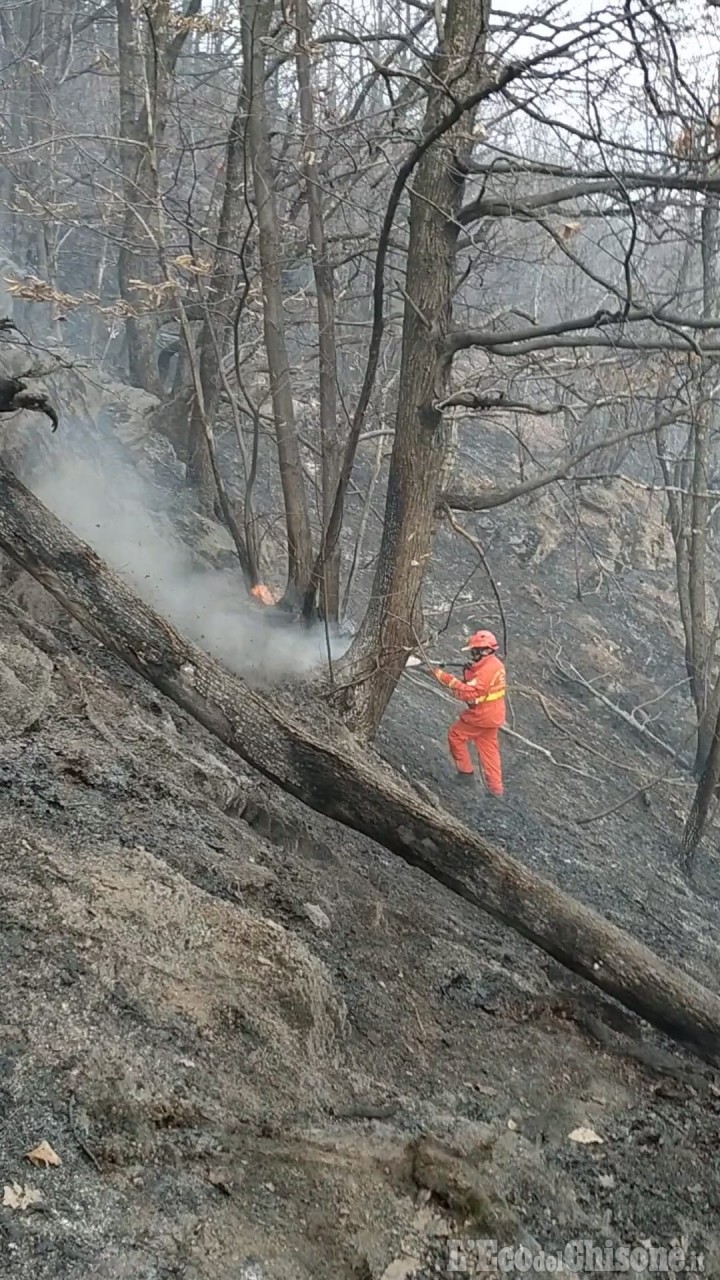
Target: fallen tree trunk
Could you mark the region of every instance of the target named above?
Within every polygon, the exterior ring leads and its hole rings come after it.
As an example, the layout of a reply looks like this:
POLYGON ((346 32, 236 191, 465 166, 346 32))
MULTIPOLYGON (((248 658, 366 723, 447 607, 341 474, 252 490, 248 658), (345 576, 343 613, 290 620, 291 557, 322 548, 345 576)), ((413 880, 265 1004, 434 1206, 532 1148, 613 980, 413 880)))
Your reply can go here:
POLYGON ((447 812, 428 803, 384 763, 362 751, 339 724, 334 734, 328 731, 329 715, 319 709, 320 732, 312 732, 181 636, 145 604, 90 549, 62 525, 0 462, 0 548, 34 577, 96 638, 185 710, 260 773, 309 806, 372 839, 474 905, 506 923, 550 955, 676 1039, 692 1044, 708 1061, 720 1062, 720 999, 696 981, 510 857, 490 847, 447 812))

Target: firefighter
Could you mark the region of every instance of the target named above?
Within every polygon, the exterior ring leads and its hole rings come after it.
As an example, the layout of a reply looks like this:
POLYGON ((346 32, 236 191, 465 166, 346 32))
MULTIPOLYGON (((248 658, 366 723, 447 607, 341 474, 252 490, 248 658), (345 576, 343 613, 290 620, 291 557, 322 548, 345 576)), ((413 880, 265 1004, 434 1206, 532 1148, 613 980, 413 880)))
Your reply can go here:
POLYGON ((433 675, 455 695, 468 705, 448 730, 448 745, 457 770, 457 782, 470 784, 474 782, 474 769, 469 748, 473 743, 477 752, 485 785, 490 794, 498 798, 504 794, 498 736, 505 719, 506 678, 504 665, 497 655, 498 643, 493 633, 487 630, 480 630, 473 634, 462 650, 469 653, 471 661, 464 669, 462 680, 439 668, 434 669, 433 675))

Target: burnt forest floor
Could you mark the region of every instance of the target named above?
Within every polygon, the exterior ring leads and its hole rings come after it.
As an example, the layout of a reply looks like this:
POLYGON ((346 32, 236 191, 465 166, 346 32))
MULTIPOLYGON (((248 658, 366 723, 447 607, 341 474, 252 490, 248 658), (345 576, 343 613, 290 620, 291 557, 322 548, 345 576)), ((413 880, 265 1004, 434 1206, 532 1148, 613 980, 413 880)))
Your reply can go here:
MULTIPOLYGON (((677 1242, 705 1254, 705 1274, 720 1275, 720 1088, 707 1068, 592 992, 533 947, 363 838, 324 820, 262 781, 183 714, 62 620, 45 633, 0 605, 0 854, 3 890, 0 900, 0 1185, 11 1189, 0 1212, 0 1274, 25 1280, 390 1280, 443 1274, 450 1238, 481 1236, 555 1250, 571 1239, 677 1242), (36 1168, 24 1156, 44 1140, 60 1156, 60 1167, 36 1168), (603 1142, 584 1145, 568 1138, 577 1127, 593 1129, 603 1142)), ((428 787, 474 828, 716 990, 720 971, 720 888, 713 831, 701 852, 693 887, 677 871, 676 850, 691 787, 686 774, 557 668, 558 648, 627 710, 674 682, 678 660, 661 659, 651 626, 664 597, 651 574, 627 576, 621 591, 572 602, 572 583, 550 556, 540 567, 504 566, 513 737, 503 739, 507 801, 454 790, 443 735, 454 709, 421 674, 404 677, 377 744, 383 756, 428 787), (608 816, 577 824, 614 806, 669 767, 668 778, 608 816)), ((652 724, 660 737, 676 735, 676 703, 652 724)), ((474 614, 466 610, 442 642, 447 657, 474 614)))

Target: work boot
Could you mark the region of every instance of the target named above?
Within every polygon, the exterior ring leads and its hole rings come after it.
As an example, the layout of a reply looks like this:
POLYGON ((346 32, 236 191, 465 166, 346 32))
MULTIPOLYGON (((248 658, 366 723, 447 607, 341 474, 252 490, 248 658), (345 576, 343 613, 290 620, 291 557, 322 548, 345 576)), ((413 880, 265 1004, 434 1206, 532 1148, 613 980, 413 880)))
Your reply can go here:
POLYGON ((474 785, 475 781, 475 777, 474 773, 467 773, 457 772, 455 778, 456 784, 465 786, 474 785))

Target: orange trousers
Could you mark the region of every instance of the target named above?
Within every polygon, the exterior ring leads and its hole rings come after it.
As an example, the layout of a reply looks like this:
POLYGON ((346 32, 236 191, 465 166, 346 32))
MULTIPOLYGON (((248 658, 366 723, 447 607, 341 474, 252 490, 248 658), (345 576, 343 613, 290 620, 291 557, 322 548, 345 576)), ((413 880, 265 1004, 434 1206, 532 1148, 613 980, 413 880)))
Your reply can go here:
POLYGON ((472 743, 477 752, 485 785, 489 792, 498 797, 503 795, 503 785, 498 736, 498 727, 479 727, 473 723, 460 717, 450 727, 448 734, 448 743, 451 755, 458 771, 464 774, 472 774, 474 770, 469 748, 472 743))

